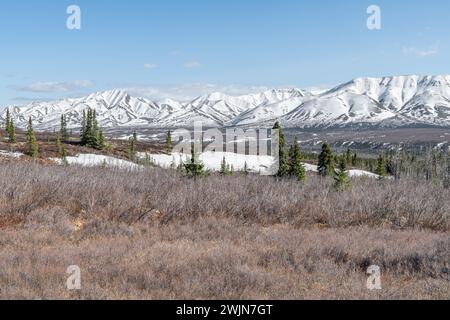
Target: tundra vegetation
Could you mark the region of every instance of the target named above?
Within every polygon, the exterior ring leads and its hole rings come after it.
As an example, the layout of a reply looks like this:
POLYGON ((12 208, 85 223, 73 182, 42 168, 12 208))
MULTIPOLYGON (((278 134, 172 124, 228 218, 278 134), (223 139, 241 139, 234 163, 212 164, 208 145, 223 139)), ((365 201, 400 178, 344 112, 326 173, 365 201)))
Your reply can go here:
MULTIPOLYGON (((224 159, 222 174, 207 174, 193 152, 191 161, 171 171, 145 165, 141 170, 123 170, 101 167, 58 166, 41 158, 51 153, 90 150, 128 159, 143 147, 136 134, 122 144, 111 140, 109 149, 99 150, 100 131, 95 123, 95 114, 90 114, 91 128, 84 136, 93 146, 77 145, 73 137, 51 136, 29 130, 27 135, 17 132, 16 149, 26 151, 35 140, 40 154, 18 159, 0 159, 0 299, 347 299, 450 299, 450 191, 447 187, 448 156, 425 156, 413 162, 385 155, 372 161, 383 178, 348 178, 347 171, 361 161, 352 151, 338 156, 325 144, 319 159, 320 174, 304 172, 299 159, 308 160, 296 146, 283 146, 283 170, 275 178, 231 170, 224 159), (367 268, 378 264, 382 274, 382 290, 367 290, 367 268), (81 271, 81 290, 66 290, 67 267, 78 265, 81 271)), ((9 145, 10 133, 3 130, 0 148, 9 145)), ((159 147, 161 152, 167 151, 167 144, 159 147)))

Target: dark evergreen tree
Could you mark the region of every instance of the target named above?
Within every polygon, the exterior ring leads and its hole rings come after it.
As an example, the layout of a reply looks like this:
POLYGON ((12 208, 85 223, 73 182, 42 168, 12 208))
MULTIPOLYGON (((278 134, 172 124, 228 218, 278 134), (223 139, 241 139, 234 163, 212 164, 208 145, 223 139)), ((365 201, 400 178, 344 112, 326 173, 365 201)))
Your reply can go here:
POLYGON ((296 178, 301 182, 304 182, 306 178, 306 171, 304 166, 302 162, 302 157, 300 147, 297 141, 297 139, 296 138, 293 146, 291 146, 289 155, 290 161, 289 160, 290 166, 290 175, 294 176, 296 178))
POLYGON ((29 119, 27 133, 26 132, 27 144, 27 153, 30 157, 37 158, 39 155, 38 144, 34 133, 31 116, 29 119))
POLYGON ((58 154, 62 155, 63 149, 63 147, 61 141, 60 135, 58 135, 56 139, 56 146, 58 153, 58 154))
POLYGON ((318 169, 319 176, 320 175, 324 177, 329 176, 333 176, 334 174, 334 160, 332 151, 330 146, 327 142, 322 145, 322 150, 319 156, 318 169))
POLYGON ((279 160, 279 166, 277 176, 281 177, 285 177, 289 175, 290 168, 289 167, 289 158, 288 153, 286 149, 286 142, 284 134, 281 127, 280 123, 277 121, 274 126, 273 128, 274 130, 278 130, 279 136, 279 154, 278 152, 279 160))
POLYGON ((91 147, 95 147, 95 136, 93 128, 93 123, 92 112, 90 108, 88 108, 86 113, 85 116, 85 126, 84 131, 82 137, 83 138, 82 143, 84 146, 91 147))
POLYGON ((198 160, 195 152, 195 148, 192 144, 191 151, 191 159, 189 163, 184 164, 185 171, 188 176, 195 178, 205 175, 204 165, 200 162, 198 160))
POLYGON ((129 154, 129 158, 133 160, 135 159, 137 150, 136 151, 137 139, 137 134, 135 130, 129 140, 129 145, 128 150, 129 154))
POLYGON ((80 139, 82 142, 82 143, 87 139, 85 138, 86 132, 86 120, 87 120, 86 116, 86 112, 87 111, 83 110, 82 120, 81 124, 80 135, 80 139))
POLYGON ((351 162, 352 166, 356 166, 358 161, 357 156, 357 155, 355 152, 352 157, 352 158, 351 162))
POLYGON ((229 164, 226 162, 226 158, 224 156, 223 159, 221 163, 221 167, 220 172, 221 175, 227 176, 232 174, 232 170, 229 164))
POLYGON ((83 113, 82 127, 81 136, 81 144, 88 147, 99 149, 102 150, 105 146, 103 131, 99 128, 98 123, 96 118, 96 114, 95 110, 88 108, 87 112, 83 113))
POLYGON ((339 168, 335 173, 335 189, 338 191, 342 191, 349 186, 350 182, 350 180, 347 169, 346 160, 343 156, 339 162, 339 168))
POLYGON ((166 153, 171 154, 173 149, 172 136, 172 134, 170 130, 169 130, 167 134, 166 141, 165 140, 165 145, 166 153))
POLYGON ((350 149, 348 147, 347 149, 345 157, 346 155, 346 161, 348 166, 352 165, 352 154, 350 149))
POLYGON ((386 174, 386 164, 384 156, 381 154, 380 154, 377 161, 377 169, 376 167, 375 173, 382 177, 384 177, 386 174))
POLYGON ((65 115, 61 115, 60 126, 60 137, 63 142, 68 142, 69 140, 69 134, 67 128, 67 124, 66 117, 65 115))
POLYGON ((7 109, 6 118, 6 131, 8 134, 8 141, 10 144, 14 144, 18 141, 16 141, 15 129, 13 121, 11 117, 9 109, 7 109))
POLYGON ((97 130, 97 136, 96 147, 97 149, 102 150, 105 148, 105 140, 104 135, 102 130, 98 129, 97 130))

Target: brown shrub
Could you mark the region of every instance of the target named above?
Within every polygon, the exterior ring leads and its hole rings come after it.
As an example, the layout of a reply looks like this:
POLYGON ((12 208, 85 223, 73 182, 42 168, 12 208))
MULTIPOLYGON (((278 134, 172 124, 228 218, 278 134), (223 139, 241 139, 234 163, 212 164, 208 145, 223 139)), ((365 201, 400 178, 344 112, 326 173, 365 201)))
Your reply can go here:
POLYGON ((274 299, 449 299, 450 282, 449 192, 434 184, 411 181, 379 181, 368 179, 354 180, 350 189, 341 193, 334 192, 330 181, 311 176, 304 186, 293 181, 253 176, 211 177, 195 180, 181 177, 174 172, 154 169, 139 172, 92 168, 7 164, 0 167, 0 299, 274 299), (66 268, 71 265, 79 265, 82 271, 82 291, 75 292, 66 290, 66 268), (380 265, 382 272, 382 291, 369 291, 366 287, 366 269, 373 264, 380 265))
POLYGON ((372 179, 355 179, 348 191, 337 193, 332 187, 332 181, 311 175, 304 186, 293 180, 279 180, 269 177, 235 175, 231 177, 212 176, 207 178, 194 180, 182 177, 175 172, 156 169, 150 169, 138 172, 93 168, 6 164, 0 167, 0 216, 3 220, 13 217, 22 219, 35 209, 57 206, 62 206, 73 215, 83 215, 89 218, 98 217, 131 224, 157 216, 162 223, 182 219, 193 222, 200 217, 213 215, 239 218, 244 223, 287 223, 299 227, 319 224, 326 227, 373 226, 388 226, 398 228, 423 228, 441 231, 450 231, 450 191, 430 182, 410 181, 380 181, 372 179))

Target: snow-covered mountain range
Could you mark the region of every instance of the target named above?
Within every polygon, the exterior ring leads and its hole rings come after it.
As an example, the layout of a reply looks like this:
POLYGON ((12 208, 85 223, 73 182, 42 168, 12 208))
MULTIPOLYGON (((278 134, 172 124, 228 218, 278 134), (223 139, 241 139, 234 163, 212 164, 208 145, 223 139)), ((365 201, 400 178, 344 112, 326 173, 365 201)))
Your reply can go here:
MULTIPOLYGON (((314 94, 302 89, 276 89, 260 93, 240 96, 232 96, 220 93, 214 93, 200 97, 186 103, 168 99, 158 102, 143 98, 132 97, 124 91, 116 90, 92 94, 86 97, 49 102, 36 102, 22 107, 16 106, 8 107, 17 126, 25 127, 30 116, 33 120, 35 127, 42 130, 58 128, 61 114, 67 115, 68 127, 75 128, 80 126, 83 111, 89 107, 97 111, 97 117, 101 126, 106 127, 137 126, 169 128, 192 126, 195 121, 201 121, 204 126, 269 126, 278 118, 285 127, 309 128, 314 127, 378 126, 392 127, 414 125, 429 125, 450 127, 450 75, 438 76, 405 76, 378 78, 358 78, 319 94, 314 94)), ((6 118, 4 112, 0 118, 6 118)))

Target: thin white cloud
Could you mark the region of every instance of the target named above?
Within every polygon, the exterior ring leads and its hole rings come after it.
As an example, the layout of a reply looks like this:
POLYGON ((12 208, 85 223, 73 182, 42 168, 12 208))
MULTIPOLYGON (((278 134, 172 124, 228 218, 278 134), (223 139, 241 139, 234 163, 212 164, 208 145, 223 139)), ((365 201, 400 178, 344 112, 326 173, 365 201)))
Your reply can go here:
POLYGON ((403 47, 403 53, 406 55, 413 55, 419 57, 428 57, 433 56, 439 53, 439 45, 438 43, 426 49, 419 49, 415 47, 403 47))
POLYGON ((89 80, 74 80, 76 81, 62 82, 36 82, 28 85, 22 86, 12 86, 12 88, 18 91, 29 92, 68 92, 75 91, 81 89, 91 88, 95 86, 95 83, 89 80))
POLYGON ((25 102, 41 102, 48 101, 52 100, 50 98, 46 98, 30 97, 16 97, 12 99, 12 101, 25 102))
POLYGON ((154 69, 158 67, 156 64, 146 63, 145 65, 144 63, 144 68, 147 69, 154 69))
POLYGON ((196 61, 192 61, 187 63, 186 64, 185 62, 184 67, 189 69, 198 68, 202 66, 202 64, 200 62, 196 61))

